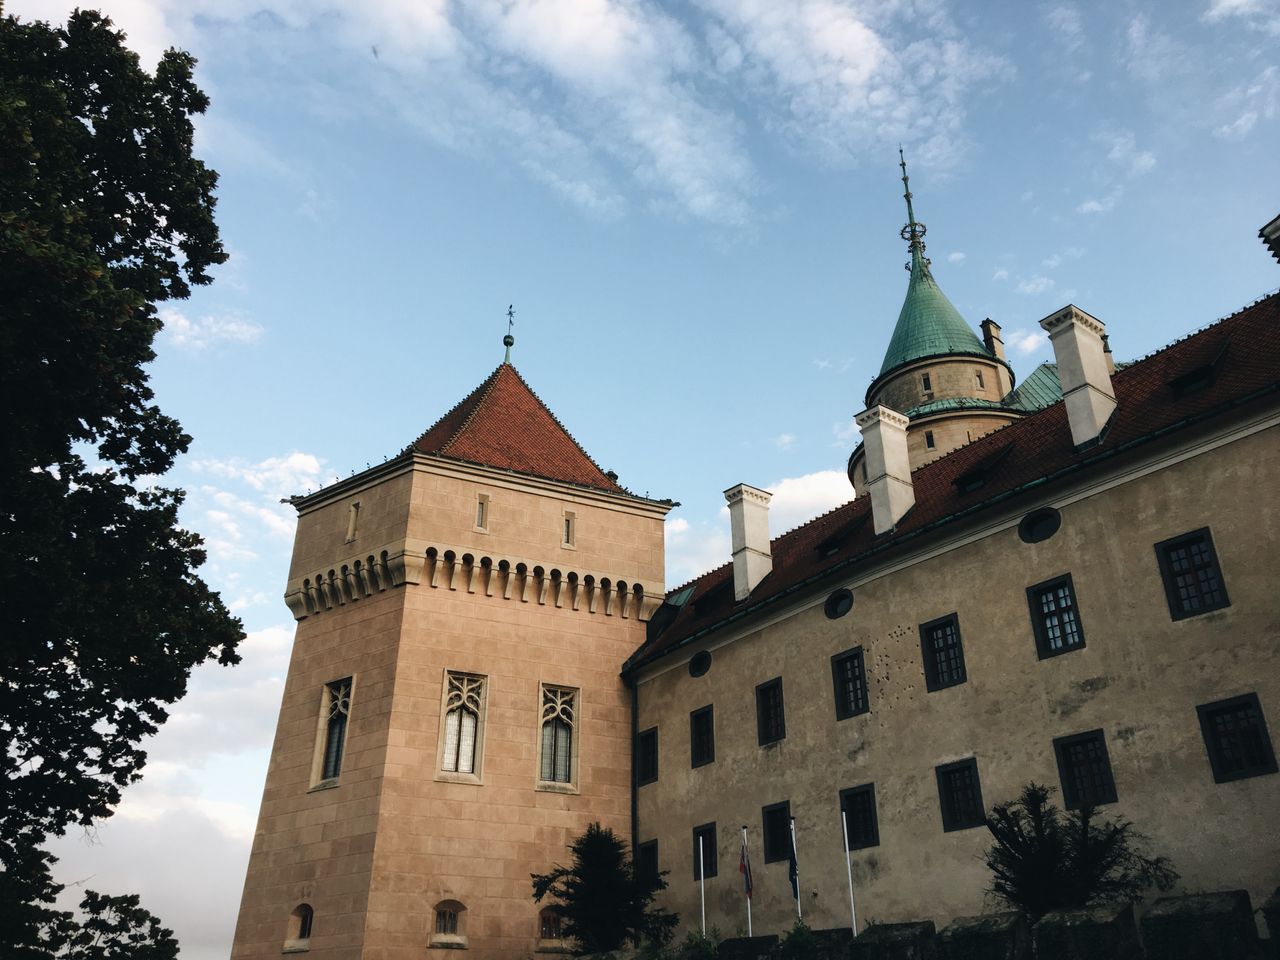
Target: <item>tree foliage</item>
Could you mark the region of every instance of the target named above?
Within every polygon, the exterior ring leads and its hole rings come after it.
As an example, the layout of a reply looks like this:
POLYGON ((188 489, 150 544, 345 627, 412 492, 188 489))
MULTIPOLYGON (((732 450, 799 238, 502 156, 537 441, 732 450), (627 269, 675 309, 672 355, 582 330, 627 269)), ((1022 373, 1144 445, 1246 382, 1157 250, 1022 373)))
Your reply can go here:
POLYGON ((1087 806, 1064 814, 1049 802, 1050 788, 1029 782, 1014 801, 994 806, 986 822, 994 840, 984 859, 993 876, 990 892, 998 899, 1036 919, 1052 910, 1078 908, 1098 903, 1136 901, 1152 887, 1167 891, 1179 877, 1168 858, 1148 856, 1148 840, 1126 820, 1107 821, 1098 817, 1095 808, 1087 806))
POLYGON ((611 830, 592 822, 585 832, 571 842, 572 866, 557 865, 548 875, 531 874, 534 901, 539 902, 548 897, 553 901, 548 908, 560 916, 564 937, 576 940, 578 953, 594 953, 614 950, 629 942, 635 945, 643 940, 666 943, 678 921, 678 916, 651 905, 655 894, 668 886, 662 875, 649 879, 638 876, 624 844, 611 830))
POLYGON ((0 398, 7 420, 0 437, 0 808, 0 865, 27 863, 21 850, 69 827, 108 816, 123 787, 138 778, 146 756, 139 743, 167 718, 165 706, 183 696, 191 668, 210 658, 234 664, 242 627, 194 571, 205 559, 199 538, 176 526, 183 491, 151 485, 191 442, 178 423, 157 409, 145 370, 159 328, 156 303, 189 295, 190 285, 208 283, 208 268, 226 260, 213 218, 215 173, 192 155, 192 115, 204 111, 208 100, 192 81, 193 58, 170 49, 150 75, 102 15, 78 10, 63 28, 0 17, 0 398))

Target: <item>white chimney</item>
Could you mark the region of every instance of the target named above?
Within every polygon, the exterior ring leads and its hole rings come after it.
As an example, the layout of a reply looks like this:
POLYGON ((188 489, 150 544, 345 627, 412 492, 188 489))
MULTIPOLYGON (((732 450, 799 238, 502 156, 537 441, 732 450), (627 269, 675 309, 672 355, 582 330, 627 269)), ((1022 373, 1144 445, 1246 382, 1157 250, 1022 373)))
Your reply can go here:
POLYGON ((877 535, 890 531, 915 503, 911 479, 906 429, 910 421, 907 417, 887 407, 874 406, 857 415, 855 421, 863 433, 868 495, 871 496, 874 528, 877 535))
POLYGON ((772 494, 746 484, 740 484, 723 492, 730 510, 735 601, 745 600, 752 590, 772 569, 768 520, 768 509, 772 494))
POLYGON ((1096 443, 1116 406, 1109 369, 1104 324, 1073 305, 1069 305, 1040 321, 1041 327, 1048 332, 1053 348, 1073 441, 1077 448, 1096 443))

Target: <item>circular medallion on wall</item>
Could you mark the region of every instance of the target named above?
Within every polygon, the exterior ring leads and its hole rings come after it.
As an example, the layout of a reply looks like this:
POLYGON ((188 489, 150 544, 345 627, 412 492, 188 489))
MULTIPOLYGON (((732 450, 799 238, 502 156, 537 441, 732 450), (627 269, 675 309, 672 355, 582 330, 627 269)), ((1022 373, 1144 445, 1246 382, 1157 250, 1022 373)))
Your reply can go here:
POLYGON ((1061 525, 1061 516, 1058 510, 1050 506, 1033 511, 1025 516, 1020 523, 1018 529, 1019 538, 1025 543, 1030 544, 1042 542, 1052 537, 1059 529, 1061 525))
POLYGON ((710 651, 700 651, 691 658, 688 668, 690 676, 697 678, 703 676, 709 671, 712 661, 712 657, 710 651))
POLYGON ((848 588, 841 588, 831 593, 825 602, 824 609, 825 615, 830 619, 836 619, 844 616, 850 611, 853 605, 853 594, 848 588))

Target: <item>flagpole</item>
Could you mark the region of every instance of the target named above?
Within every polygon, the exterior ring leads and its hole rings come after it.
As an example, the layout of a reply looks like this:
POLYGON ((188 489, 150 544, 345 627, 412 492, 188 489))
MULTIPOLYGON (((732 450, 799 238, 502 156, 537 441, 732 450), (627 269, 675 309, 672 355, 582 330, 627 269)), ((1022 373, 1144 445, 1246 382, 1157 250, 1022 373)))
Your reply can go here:
POLYGON ((795 818, 791 816, 790 821, 790 828, 792 851, 792 860, 795 865, 795 882, 794 891, 796 900, 797 914, 798 921, 802 921, 802 913, 798 864, 798 859, 796 843, 795 818))
POLYGON ((701 925, 702 935, 705 939, 706 933, 705 896, 705 864, 703 843, 704 839, 703 835, 699 834, 698 840, 699 860, 699 868, 701 911, 701 925))
MULTIPOLYGON (((741 865, 749 875, 749 858, 747 854, 747 828, 744 824, 742 827, 742 850, 741 865)), ((748 886, 746 890, 746 898, 748 929, 748 937, 753 937, 752 924, 751 891, 748 886)))
POLYGON ((857 936, 856 912, 851 864, 851 852, 849 848, 847 817, 845 811, 842 807, 841 814, 842 830, 844 842, 844 848, 848 878, 848 887, 850 903, 853 937, 857 936))

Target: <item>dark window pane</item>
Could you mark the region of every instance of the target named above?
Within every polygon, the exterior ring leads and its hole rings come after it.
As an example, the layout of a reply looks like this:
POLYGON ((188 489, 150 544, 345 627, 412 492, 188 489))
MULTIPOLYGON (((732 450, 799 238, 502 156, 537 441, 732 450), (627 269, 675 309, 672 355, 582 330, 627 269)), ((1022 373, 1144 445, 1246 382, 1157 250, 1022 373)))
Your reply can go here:
POLYGON ((931 691, 963 683, 966 679, 965 665, 957 617, 953 615, 921 625, 920 630, 927 689, 931 691))
POLYGON ((841 791, 840 800, 848 837, 848 849, 853 850, 875 846, 879 844, 874 788, 873 783, 841 791))
POLYGON ((352 684, 351 678, 326 684, 326 710, 325 743, 322 757, 321 778, 326 780, 338 777, 341 771, 350 707, 352 684))
POLYGON ((976 760, 970 759, 937 767, 936 771, 944 831, 951 831, 986 825, 976 760))
POLYGON ((713 762, 715 758, 714 725, 713 710, 711 705, 692 712, 690 720, 691 732, 691 767, 698 767, 713 762))
POLYGON ((1203 734, 1215 781, 1219 783, 1277 772, 1277 765, 1260 703, 1256 694, 1252 693, 1197 707, 1203 734))
POLYGON ((654 782, 658 779, 658 733, 656 727, 642 732, 638 735, 637 750, 637 785, 642 785, 654 782))
POLYGON ((785 738, 785 724, 782 682, 781 677, 760 685, 756 688, 758 733, 758 741, 762 746, 785 738))
POLYGON ((636 848, 634 865, 636 876, 641 880, 650 884, 656 882, 659 873, 658 862, 658 843, 656 839, 639 844, 636 848))
POLYGON ((700 862, 705 865, 705 877, 710 878, 716 877, 718 871, 716 849, 716 823, 709 823, 694 828, 692 853, 693 859, 693 877, 696 881, 701 879, 700 862))
POLYGON ((1230 605, 1209 530, 1206 528, 1157 544, 1156 549, 1172 619, 1177 620, 1230 605))
POLYGON ((1076 809, 1082 806, 1116 802, 1117 796, 1103 732, 1096 730, 1091 732, 1055 739, 1054 745, 1063 792, 1064 805, 1069 809, 1076 809))
POLYGON ((790 822, 789 801, 764 807, 762 811, 764 850, 765 863, 774 862, 790 859, 790 822))
POLYGON ((840 720, 866 712, 869 708, 863 649, 859 647, 832 658, 833 681, 835 694, 836 718, 840 720))
POLYGON ((1028 602, 1039 655, 1041 659, 1084 647, 1084 638, 1072 581, 1069 574, 1028 588, 1028 602))

